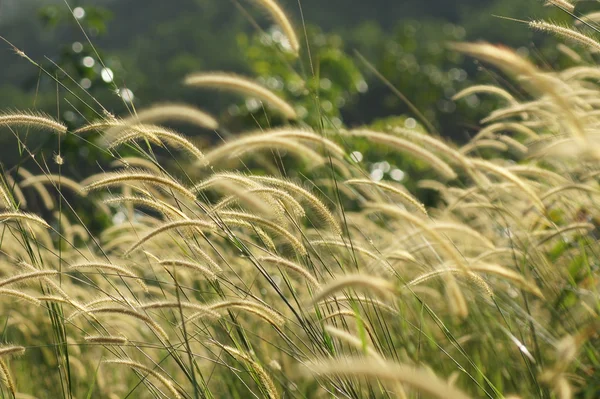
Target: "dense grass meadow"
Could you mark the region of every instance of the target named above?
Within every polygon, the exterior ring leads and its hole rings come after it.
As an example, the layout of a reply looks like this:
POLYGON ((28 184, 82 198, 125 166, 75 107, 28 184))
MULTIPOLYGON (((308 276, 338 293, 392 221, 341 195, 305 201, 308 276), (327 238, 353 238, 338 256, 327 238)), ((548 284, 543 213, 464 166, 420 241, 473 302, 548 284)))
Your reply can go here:
MULTIPOLYGON (((428 398, 592 399, 600 397, 600 124, 599 12, 582 15, 569 0, 552 0, 546 4, 574 17, 572 27, 547 21, 511 21, 548 34, 571 64, 563 70, 495 42, 449 42, 446 46, 502 76, 493 83, 457 88, 454 102, 468 101, 474 96, 495 98, 499 106, 482 120, 469 121, 477 128, 467 143, 448 142, 415 106, 411 115, 370 126, 345 126, 322 115, 319 91, 302 81, 294 82, 304 100, 314 103, 312 118, 275 84, 225 71, 198 71, 175 83, 193 91, 226 91, 258 107, 254 128, 236 131, 221 127, 221 121, 194 104, 172 101, 140 107, 121 91, 125 114, 113 115, 98 100, 56 84, 56 97, 77 98, 96 114, 77 128, 35 109, 5 110, 0 116, 2 134, 12 136, 22 163, 3 166, 0 187, 0 395, 4 398, 428 398), (96 171, 81 181, 63 172, 68 162, 88 162, 96 171), (399 159, 418 166, 418 174, 390 177, 389 166, 399 159), (68 153, 75 145, 93 149, 99 158, 77 160, 68 153), (39 137, 52 137, 50 146, 39 146, 39 137), (183 135, 174 126, 197 133, 183 135)), ((268 14, 280 33, 278 56, 296 76, 319 76, 319 61, 306 46, 302 21, 292 20, 274 0, 256 0, 251 9, 268 14)), ((46 70, 19 47, 14 54, 44 75, 46 70)))

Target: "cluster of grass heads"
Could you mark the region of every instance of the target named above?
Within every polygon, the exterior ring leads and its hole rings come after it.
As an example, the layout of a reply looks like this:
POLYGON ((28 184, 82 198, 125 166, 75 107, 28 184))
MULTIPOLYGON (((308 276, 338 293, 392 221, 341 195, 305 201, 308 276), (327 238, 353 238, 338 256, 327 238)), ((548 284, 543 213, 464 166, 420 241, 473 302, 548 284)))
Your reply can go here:
MULTIPOLYGON (((599 184, 600 69, 569 48, 578 65, 562 71, 543 70, 508 48, 482 43, 459 43, 453 47, 501 70, 514 82, 509 87, 474 86, 456 95, 457 101, 476 92, 499 96, 507 104, 484 119, 478 135, 461 147, 430 133, 393 125, 379 132, 371 129, 315 129, 295 123, 295 107, 252 79, 219 72, 190 75, 185 84, 229 90, 259 99, 290 122, 281 126, 248 133, 230 134, 213 148, 197 148, 190 138, 160 124, 174 120, 218 132, 218 120, 194 107, 178 103, 158 104, 121 119, 109 115, 72 132, 47 115, 13 112, 0 116, 0 123, 16 132, 94 137, 115 160, 107 169, 78 183, 60 174, 61 156, 57 154, 58 174, 39 163, 38 174, 19 168, 3 175, 1 187, 0 300, 4 343, 0 348, 0 375, 3 397, 204 398, 428 397, 449 398, 592 398, 600 396, 600 247, 597 243, 599 184), (352 151, 357 139, 427 164, 438 178, 418 181, 420 188, 439 192, 440 205, 427 208, 399 183, 372 180, 352 151), (89 231, 72 205, 83 196, 115 223, 97 235, 89 231), (46 209, 36 214, 32 199, 46 209), (119 156, 122 148, 137 155, 119 156), (302 165, 303 174, 289 167, 302 165)), ((289 37, 289 51, 298 54, 300 43, 284 13, 273 1, 261 0, 289 37)), ((594 49, 598 44, 583 33, 535 21, 531 27, 551 31, 594 49)))

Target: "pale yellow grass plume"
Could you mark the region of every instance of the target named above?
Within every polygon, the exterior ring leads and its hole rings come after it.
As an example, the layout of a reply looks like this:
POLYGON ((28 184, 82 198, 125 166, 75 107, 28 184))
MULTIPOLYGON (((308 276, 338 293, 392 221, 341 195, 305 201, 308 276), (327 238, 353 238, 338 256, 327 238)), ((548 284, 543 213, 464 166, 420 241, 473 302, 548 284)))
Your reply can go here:
MULTIPOLYGON (((583 59, 577 52, 570 47, 562 43, 560 43, 556 45, 557 50, 568 57, 573 61, 576 63, 582 63, 583 59)), ((576 21, 576 25, 577 23, 579 21, 576 21)))
POLYGON ((257 376, 268 396, 267 397, 271 399, 276 399, 280 397, 275 387, 275 385, 272 379, 262 366, 248 354, 239 350, 238 349, 215 342, 215 344, 224 350, 232 356, 242 360, 248 363, 257 376))
POLYGON ((95 335, 93 336, 85 336, 84 338, 85 342, 94 344, 111 345, 123 345, 127 343, 127 338, 119 336, 95 335))
POLYGON ((36 215, 31 213, 17 212, 4 212, 0 214, 0 222, 16 220, 24 222, 31 222, 42 226, 46 228, 50 228, 50 225, 44 220, 40 217, 36 215))
POLYGON ((192 187, 193 192, 203 191, 209 188, 217 192, 231 195, 224 198, 212 207, 212 211, 215 212, 227 207, 231 204, 236 203, 245 207, 250 210, 268 218, 282 217, 283 209, 280 204, 268 195, 257 195, 249 188, 262 188, 264 187, 238 174, 216 174, 192 187))
POLYGON ((196 232, 197 229, 206 230, 215 230, 216 226, 213 222, 205 220, 197 220, 189 219, 187 220, 178 220, 164 224, 152 230, 133 244, 130 248, 125 251, 124 256, 126 256, 154 237, 170 230, 182 228, 194 228, 196 232))
POLYGON ((536 246, 541 245, 553 239, 553 238, 560 237, 564 234, 569 232, 584 235, 595 229, 594 223, 584 223, 574 223, 564 226, 560 227, 553 231, 540 231, 540 233, 545 236, 538 241, 537 240, 536 246))
POLYGON ((174 131, 167 129, 162 128, 158 129, 154 128, 151 131, 157 138, 164 142, 168 143, 176 148, 184 150, 188 152, 193 155, 196 159, 202 163, 205 163, 204 155, 200 149, 187 138, 183 135, 174 131))
POLYGON ((365 358, 348 357, 337 359, 330 359, 311 362, 306 364, 308 373, 318 376, 361 377, 373 380, 392 382, 399 382, 418 391, 428 395, 442 399, 470 399, 467 395, 457 388, 444 381, 428 370, 408 365, 391 362, 365 358))
POLYGON ((552 182, 553 185, 558 185, 562 186, 568 183, 569 181, 567 178, 560 174, 548 169, 538 166, 534 164, 523 164, 521 165, 510 165, 506 167, 507 170, 513 173, 518 175, 532 177, 536 178, 541 181, 548 182, 552 182))
MULTIPOLYGON (((286 210, 296 217, 305 217, 305 211, 301 204, 288 193, 280 189, 272 187, 259 187, 251 189, 245 191, 245 194, 251 197, 258 198, 253 194, 258 194, 260 198, 267 197, 267 202, 278 206, 282 211, 286 210)), ((213 207, 213 212, 228 206, 231 202, 237 202, 238 198, 235 196, 226 197, 213 207)), ((273 208, 271 208, 269 213, 275 211, 273 208)))
POLYGON ((88 314, 86 315, 97 314, 120 314, 129 316, 137 319, 146 323, 156 334, 165 344, 168 340, 168 336, 159 324, 154 321, 153 319, 146 315, 138 312, 134 310, 118 306, 109 306, 105 307, 101 307, 97 308, 89 309, 84 312, 79 311, 70 316, 69 319, 71 319, 82 314, 88 314))
POLYGON ((293 27, 291 23, 284 12, 275 0, 254 0, 258 3, 264 7, 269 13, 272 17, 275 22, 280 26, 283 32, 286 36, 289 42, 290 48, 297 57, 299 55, 300 45, 298 39, 296 35, 293 27))
POLYGON ((36 271, 25 273, 18 274, 11 277, 5 278, 7 279, 0 280, 0 287, 28 280, 35 279, 40 279, 45 277, 57 275, 59 271, 53 270, 39 270, 41 271, 36 271))
POLYGON ((271 263, 284 268, 288 270, 292 270, 303 277, 315 287, 319 287, 320 285, 316 278, 304 267, 284 258, 273 256, 263 256, 256 259, 259 262, 267 263, 271 263))
POLYGON ((403 219, 407 222, 411 223, 422 230, 424 234, 426 234, 440 244, 447 255, 450 258, 458 265, 466 269, 467 267, 464 259, 458 250, 453 246, 451 242, 447 239, 439 232, 433 229, 431 224, 407 211, 396 206, 383 203, 368 203, 364 205, 367 212, 379 212, 403 219))
POLYGON ((291 181, 280 178, 265 176, 247 176, 252 180, 282 189, 300 198, 308 203, 322 219, 327 224, 338 234, 341 234, 341 228, 337 220, 331 212, 322 202, 322 201, 313 194, 299 185, 291 181))
MULTIPOLYGON (((14 179, 9 175, 5 175, 6 183, 5 190, 11 189, 14 199, 18 207, 21 208, 27 207, 27 201, 20 187, 16 183, 14 179)), ((9 190, 5 194, 9 195, 9 190)))
POLYGON ((69 266, 68 269, 81 271, 87 269, 96 269, 104 271, 110 271, 115 272, 120 275, 133 279, 137 282, 144 291, 148 291, 147 287, 143 280, 143 278, 137 275, 127 268, 125 267, 109 263, 99 262, 86 262, 84 263, 79 263, 69 266))
POLYGON ((495 247, 493 242, 478 231, 465 224, 452 222, 440 222, 431 223, 431 229, 441 233, 456 236, 467 242, 470 242, 479 246, 483 246, 493 250, 495 247))
POLYGON ((573 12, 576 6, 569 1, 567 0, 547 0, 545 4, 547 6, 555 6, 563 9, 570 12, 573 12))
POLYGON ((139 309, 147 310, 154 309, 186 309, 195 310, 199 313, 197 313, 187 320, 190 321, 201 316, 209 317, 217 320, 220 316, 216 311, 212 309, 208 306, 204 304, 198 304, 189 302, 173 301, 156 301, 142 304, 139 309))
POLYGON ((50 184, 58 189, 67 188, 78 194, 85 196, 87 193, 83 191, 83 187, 77 182, 67 177, 61 175, 51 174, 43 175, 32 176, 28 177, 21 181, 20 186, 23 188, 31 186, 38 184, 50 184))
POLYGON ((136 114, 122 121, 126 124, 149 123, 160 123, 165 121, 186 122, 206 129, 215 130, 218 128, 218 122, 209 114, 195 107, 182 103, 159 103, 143 109, 136 112, 136 114))
POLYGON ((3 384, 8 388, 11 393, 13 397, 16 397, 16 388, 13 380, 11 376, 10 371, 7 364, 6 363, 3 359, 0 359, 0 380, 1 378, 3 384))
POLYGON ((460 148, 460 152, 466 155, 475 152, 477 152, 483 149, 492 149, 500 151, 508 151, 508 146, 504 143, 491 139, 479 139, 477 140, 471 141, 460 148))
POLYGON ((67 132, 67 127, 63 124, 55 120, 49 116, 42 113, 26 113, 0 114, 0 126, 23 127, 30 128, 45 129, 53 131, 60 134, 63 134, 67 132))
POLYGON ((394 274, 394 269, 380 256, 376 253, 354 242, 353 241, 351 246, 350 243, 342 240, 334 239, 324 239, 320 240, 311 240, 310 243, 311 246, 324 246, 331 247, 329 246, 337 247, 349 253, 351 252, 354 254, 361 254, 366 256, 376 261, 378 266, 382 266, 388 273, 394 274))
MULTIPOLYGON (((547 75, 542 74, 534 65, 520 56, 515 51, 503 46, 497 46, 487 43, 456 43, 451 46, 453 49, 488 62, 498 67, 511 76, 526 77, 527 79, 525 87, 531 89, 537 93, 547 94, 561 112, 563 116, 560 121, 569 132, 575 137, 579 139, 583 137, 583 126, 573 111, 572 105, 558 89, 555 82, 548 79, 547 75)), ((555 116, 550 112, 550 116, 555 116)))
POLYGON ((398 195, 401 201, 414 207, 427 216, 427 211, 424 205, 411 195, 391 185, 384 182, 374 181, 366 179, 351 179, 344 182, 351 185, 356 184, 360 184, 373 186, 392 193, 398 195))
POLYGON ((84 188, 85 191, 90 191, 108 187, 126 184, 146 184, 159 187, 172 189, 182 194, 189 199, 195 199, 195 195, 180 183, 172 178, 153 174, 146 171, 127 170, 122 172, 109 173, 103 174, 101 178, 88 184, 84 188))
POLYGON ((203 163, 205 162, 203 153, 187 138, 183 135, 173 130, 156 125, 136 124, 137 125, 125 126, 118 130, 106 133, 105 141, 108 148, 112 149, 128 142, 142 138, 150 141, 158 145, 162 146, 166 143, 178 149, 186 151, 203 163))
POLYGON ((532 188, 521 179, 507 169, 503 167, 487 161, 479 159, 472 159, 471 161, 476 167, 489 173, 494 174, 504 179, 513 183, 522 190, 523 193, 529 197, 533 204, 540 212, 545 213, 545 206, 542 201, 532 188))
POLYGON ((22 346, 0 346, 0 356, 17 355, 21 355, 25 352, 25 348, 22 346))
POLYGON ((0 202, 1 206, 5 208, 14 210, 14 206, 12 198, 9 194, 9 190, 3 179, 1 180, 0 181, 0 202))
POLYGON ((213 164, 223 160, 229 160, 241 157, 247 155, 255 155, 257 151, 266 149, 271 150, 280 149, 302 158, 305 158, 311 166, 315 166, 323 164, 325 160, 321 155, 306 145, 302 143, 300 139, 280 135, 278 136, 267 133, 254 134, 256 133, 242 136, 231 140, 214 149, 206 154, 205 159, 208 164, 213 164))
POLYGON ((273 108, 277 109, 288 119, 297 119, 297 114, 293 107, 280 97, 265 87, 248 78, 242 76, 217 72, 199 73, 189 75, 185 78, 184 83, 189 86, 196 87, 207 87, 242 93, 249 96, 257 98, 270 104, 273 108))
POLYGON ((544 370, 540 378, 542 382, 551 387, 559 399, 569 399, 573 398, 574 390, 569 382, 567 371, 577 359, 577 356, 582 346, 589 337, 597 334, 597 326, 592 325, 574 335, 566 335, 556 342, 555 361, 553 365, 544 370))
POLYGON ((35 305, 40 305, 40 300, 26 293, 19 290, 5 289, 0 289, 0 296, 7 295, 5 296, 10 296, 14 297, 18 299, 21 299, 35 305))
POLYGON ((314 295, 312 299, 313 304, 333 295, 338 292, 347 289, 360 290, 374 293, 380 296, 387 296, 396 291, 396 287, 386 279, 364 274, 350 274, 346 275, 337 276, 321 288, 321 290, 314 295))
MULTIPOLYGON (((422 231, 438 243, 441 247, 446 255, 455 262, 455 264, 465 271, 469 271, 465 260, 462 255, 454 245, 440 233, 431 228, 430 224, 407 211, 403 210, 396 206, 380 203, 369 203, 365 205, 366 210, 370 212, 380 212, 400 218, 422 229, 422 231)), ((445 277, 446 293, 448 297, 451 310, 457 316, 464 318, 468 315, 468 310, 466 301, 458 286, 455 277, 451 274, 447 274, 445 277)), ((431 248, 431 243, 426 243, 426 248, 431 248)))
POLYGON ((408 155, 420 159, 428 164, 432 168, 438 172, 441 176, 447 179, 455 179, 457 176, 453 169, 445 162, 429 151, 409 141, 389 134, 366 130, 354 130, 342 134, 355 137, 363 137, 372 142, 383 144, 407 154, 408 155))
POLYGON ((512 131, 516 133, 521 134, 525 136, 531 140, 538 140, 540 137, 534 130, 528 127, 521 123, 511 122, 499 122, 487 126, 481 129, 473 138, 473 140, 477 140, 488 137, 493 137, 493 134, 500 131, 512 131))
POLYGON ((575 23, 577 25, 584 24, 585 22, 589 23, 596 24, 600 22, 600 11, 596 11, 594 12, 588 13, 580 17, 582 19, 580 20, 576 20, 575 23))
POLYGON ((517 140, 509 136, 503 135, 499 135, 496 139, 501 142, 507 145, 514 152, 520 155, 526 155, 529 151, 528 147, 517 140))
MULTIPOLYGON (((32 185, 37 192, 41 199, 46 209, 50 210, 54 208, 54 202, 51 196, 48 191, 44 185, 40 183, 37 183, 32 185)), ((17 169, 17 173, 25 179, 33 177, 34 175, 22 167, 17 169)))
POLYGON ((411 287, 411 292, 414 292, 415 288, 420 284, 430 280, 435 277, 442 276, 446 274, 452 274, 463 275, 467 277, 471 280, 486 293, 488 297, 493 297, 494 294, 492 289, 486 281, 482 278, 476 274, 472 272, 466 272, 462 269, 454 268, 441 268, 433 271, 422 274, 408 282, 406 286, 411 287))
POLYGON ((436 152, 442 154, 453 162, 461 166, 468 171, 471 169, 468 158, 464 157, 460 152, 456 150, 446 143, 440 137, 436 137, 410 129, 397 127, 392 130, 396 134, 403 136, 411 141, 419 143, 425 147, 431 148, 432 152, 436 152))
POLYGON ((288 241, 297 252, 302 255, 306 255, 306 250, 302 242, 284 227, 263 217, 243 212, 229 211, 220 211, 218 214, 220 219, 225 223, 235 223, 236 220, 240 220, 252 224, 250 225, 257 224, 268 230, 269 230, 288 241))
POLYGON ((280 327, 285 323, 285 319, 278 313, 270 307, 254 301, 238 299, 234 299, 232 300, 226 300, 207 304, 209 310, 214 311, 235 309, 239 309, 255 315, 263 319, 274 326, 280 327))
POLYGON ((159 174, 162 170, 158 164, 153 162, 149 159, 137 157, 124 157, 111 162, 110 166, 117 168, 121 167, 130 168, 145 169, 159 174))
POLYGON ((355 336, 344 330, 335 327, 331 325, 325 325, 324 330, 332 336, 337 338, 344 342, 349 344, 359 350, 366 352, 365 354, 371 358, 382 362, 380 363, 385 364, 383 358, 372 345, 363 343, 361 339, 355 336))
POLYGON ((187 217, 183 212, 171 205, 155 197, 147 196, 119 196, 104 200, 104 204, 112 204, 123 203, 141 206, 158 211, 167 217, 176 219, 187 218, 187 217))
POLYGON ((469 266, 471 271, 495 275, 501 277, 510 281, 519 287, 525 289, 538 297, 543 299, 544 295, 534 282, 528 280, 521 274, 515 271, 496 264, 478 262, 469 266))
POLYGON ((168 378, 161 373, 152 368, 150 368, 132 360, 126 359, 110 359, 101 361, 106 364, 118 364, 127 366, 133 369, 151 376, 160 382, 171 394, 174 398, 178 399, 182 398, 179 392, 168 378))
POLYGON ((517 102, 515 98, 506 90, 496 86, 490 85, 475 85, 468 87, 455 94, 451 99, 455 101, 474 94, 483 93, 487 93, 496 95, 504 99, 513 104, 517 102))
POLYGON ((600 43, 595 39, 575 30, 544 21, 533 21, 528 24, 533 29, 538 30, 554 34, 554 35, 571 40, 585 46, 590 50, 594 52, 600 51, 600 43))
POLYGON ((159 260, 159 264, 165 267, 172 266, 177 267, 181 267, 189 269, 197 272, 203 275, 208 279, 212 281, 216 281, 217 276, 213 270, 196 262, 186 260, 178 259, 167 259, 163 260, 159 260))

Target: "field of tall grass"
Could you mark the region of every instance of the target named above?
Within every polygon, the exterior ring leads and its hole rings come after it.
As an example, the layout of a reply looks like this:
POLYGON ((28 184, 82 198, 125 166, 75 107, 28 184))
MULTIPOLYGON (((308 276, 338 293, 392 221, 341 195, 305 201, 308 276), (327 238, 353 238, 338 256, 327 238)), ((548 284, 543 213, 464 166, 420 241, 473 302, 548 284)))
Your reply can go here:
MULTIPOLYGON (((600 398, 600 205, 600 69, 596 64, 600 44, 592 37, 599 15, 579 16, 573 28, 542 21, 530 22, 531 28, 553 33, 565 42, 559 46, 576 66, 561 71, 539 65, 508 48, 486 43, 448 43, 453 48, 504 74, 503 86, 477 85, 457 93, 456 102, 473 95, 496 96, 504 105, 482 120, 478 132, 463 146, 446 141, 435 131, 425 131, 426 121, 408 126, 329 128, 298 123, 296 107, 255 79, 221 72, 197 72, 182 82, 192 90, 224 90, 260 100, 266 113, 288 122, 247 132, 223 132, 217 119, 191 104, 163 103, 116 117, 99 107, 99 117, 74 131, 48 115, 27 111, 11 111, 0 115, 3 134, 15 134, 19 150, 35 167, 6 168, 1 184, 0 301, 2 331, 0 351, 1 396, 8 398, 451 398, 600 398), (62 174, 64 154, 56 153, 52 161, 26 144, 28 136, 55 135, 58 142, 69 136, 100 148, 113 162, 98 166, 98 173, 78 182, 62 174), (438 195, 437 206, 425 206, 399 182, 373 177, 355 146, 365 142, 381 151, 381 158, 400 156, 426 165, 435 178, 418 180, 418 190, 438 195), (188 124, 214 137, 215 146, 204 148, 169 127, 172 121, 188 124), (101 231, 92 231, 84 221, 104 217, 112 223, 101 231)), ((299 31, 273 0, 258 0, 287 37, 281 50, 295 68, 298 57, 310 57, 299 31)), ((572 3, 562 0, 551 4, 572 13, 572 3)))

